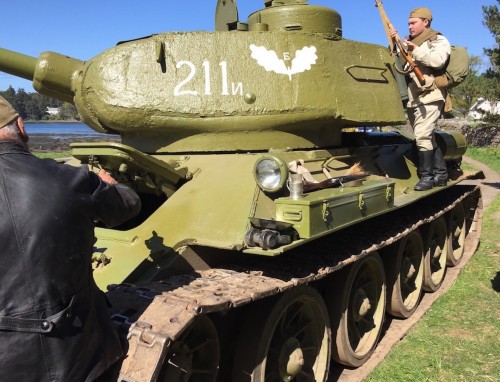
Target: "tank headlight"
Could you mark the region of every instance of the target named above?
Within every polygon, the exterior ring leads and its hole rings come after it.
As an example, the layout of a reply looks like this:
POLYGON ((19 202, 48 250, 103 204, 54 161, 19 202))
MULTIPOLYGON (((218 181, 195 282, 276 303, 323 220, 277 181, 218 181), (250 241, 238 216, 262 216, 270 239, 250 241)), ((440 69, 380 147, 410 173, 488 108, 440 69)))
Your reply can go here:
POLYGON ((254 175, 257 183, 262 190, 266 192, 276 192, 282 189, 288 176, 288 169, 286 164, 279 158, 272 156, 265 156, 258 159, 255 166, 254 175))

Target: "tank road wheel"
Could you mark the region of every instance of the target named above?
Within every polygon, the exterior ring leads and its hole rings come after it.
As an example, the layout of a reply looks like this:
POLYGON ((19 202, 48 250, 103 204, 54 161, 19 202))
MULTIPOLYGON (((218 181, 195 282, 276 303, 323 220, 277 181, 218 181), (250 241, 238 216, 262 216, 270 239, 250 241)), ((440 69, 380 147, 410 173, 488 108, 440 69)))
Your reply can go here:
POLYGON ((447 265, 453 267, 459 264, 463 256, 465 247, 466 225, 466 217, 463 203, 460 204, 456 205, 454 209, 450 211, 448 218, 448 231, 449 233, 448 244, 447 265))
POLYGON ((158 379, 159 382, 212 382, 216 380, 219 364, 219 341, 217 331, 211 320, 206 316, 198 316, 193 323, 179 339, 172 344, 158 379))
POLYGON ((448 245, 448 238, 447 227, 445 219, 441 217, 435 220, 425 227, 425 239, 426 237, 424 260, 424 282, 423 287, 426 292, 434 292, 439 289, 444 279, 446 272, 446 268, 448 245))
POLYGON ((244 381, 253 382, 276 381, 295 381, 302 382, 325 381, 328 375, 330 358, 330 342, 331 335, 327 310, 321 295, 313 288, 309 286, 300 286, 276 298, 271 298, 264 302, 251 307, 241 328, 242 331, 236 348, 232 382, 244 381))
POLYGON ((385 278, 383 264, 378 254, 372 254, 358 261, 344 271, 334 277, 328 285, 328 306, 331 319, 332 332, 336 345, 332 350, 332 358, 338 362, 348 366, 357 367, 361 365, 369 358, 376 346, 381 332, 385 309, 386 292, 385 285, 385 278))
POLYGON ((406 318, 412 315, 419 303, 422 292, 423 282, 423 244, 421 234, 417 231, 413 231, 394 245, 397 249, 397 253, 389 254, 386 263, 388 286, 387 307, 387 312, 396 317, 406 318))

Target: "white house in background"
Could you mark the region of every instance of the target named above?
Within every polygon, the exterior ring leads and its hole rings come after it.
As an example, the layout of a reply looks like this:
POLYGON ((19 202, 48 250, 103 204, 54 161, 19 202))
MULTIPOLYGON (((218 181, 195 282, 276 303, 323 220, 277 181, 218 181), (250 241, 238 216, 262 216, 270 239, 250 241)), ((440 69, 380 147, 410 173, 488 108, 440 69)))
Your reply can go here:
POLYGON ((480 97, 472 107, 470 108, 468 116, 474 119, 482 119, 486 113, 496 114, 499 115, 500 113, 500 102, 491 102, 481 97, 480 97))
POLYGON ((59 114, 59 108, 55 107, 47 107, 47 108, 46 112, 50 115, 55 115, 59 114))

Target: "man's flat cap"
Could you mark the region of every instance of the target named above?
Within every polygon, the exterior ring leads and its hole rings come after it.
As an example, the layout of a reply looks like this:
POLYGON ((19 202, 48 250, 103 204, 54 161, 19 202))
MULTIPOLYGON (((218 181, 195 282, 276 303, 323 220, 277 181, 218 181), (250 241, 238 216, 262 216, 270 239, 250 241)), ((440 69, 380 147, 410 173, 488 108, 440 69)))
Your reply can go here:
POLYGON ((425 19, 432 20, 432 14, 430 9, 425 7, 419 7, 421 8, 416 8, 411 11, 409 18, 420 18, 425 19))
POLYGON ((1 96, 0 97, 0 128, 2 128, 11 122, 19 117, 19 115, 17 112, 7 100, 1 96))

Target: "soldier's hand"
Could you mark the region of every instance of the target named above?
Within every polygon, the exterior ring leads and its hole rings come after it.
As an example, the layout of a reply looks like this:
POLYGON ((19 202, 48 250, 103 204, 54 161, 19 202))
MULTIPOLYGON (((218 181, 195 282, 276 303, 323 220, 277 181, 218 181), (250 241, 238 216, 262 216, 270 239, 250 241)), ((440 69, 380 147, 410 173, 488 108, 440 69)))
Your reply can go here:
POLYGON ((434 79, 434 77, 425 74, 423 75, 425 83, 421 85, 415 75, 415 82, 421 91, 423 92, 427 91, 432 90, 435 88, 434 79))
POLYGON ((407 40, 405 40, 405 44, 406 44, 407 51, 412 52, 416 46, 411 42, 407 40))
POLYGON ((103 181, 113 185, 118 183, 116 180, 103 169, 101 169, 98 174, 98 175, 103 181))

